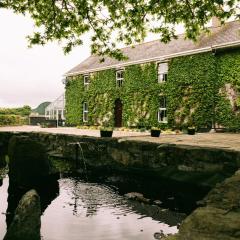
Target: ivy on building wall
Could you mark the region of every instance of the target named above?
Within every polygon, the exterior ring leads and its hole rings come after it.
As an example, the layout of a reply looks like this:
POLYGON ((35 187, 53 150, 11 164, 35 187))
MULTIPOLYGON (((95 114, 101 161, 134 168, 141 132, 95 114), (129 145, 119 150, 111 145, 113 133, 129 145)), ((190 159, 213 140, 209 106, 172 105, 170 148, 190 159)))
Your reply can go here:
POLYGON ((214 104, 214 97, 216 92, 215 75, 215 57, 210 53, 205 53, 196 55, 180 57, 172 60, 169 67, 169 73, 167 85, 166 94, 168 97, 168 118, 170 126, 187 126, 192 125, 199 128, 204 127, 211 127, 214 111, 213 112, 214 104))
POLYGON ((92 73, 90 77, 91 82, 89 86, 88 90, 84 89, 83 76, 78 76, 68 80, 66 87, 66 117, 69 124, 80 125, 84 124, 82 119, 83 111, 83 102, 87 102, 89 107, 89 118, 88 125, 102 125, 105 123, 113 127, 114 123, 114 108, 116 99, 120 99, 123 104, 123 126, 127 126, 148 127, 152 126, 169 127, 181 127, 193 125, 199 128, 209 128, 216 122, 219 126, 223 126, 234 129, 239 129, 239 114, 238 112, 240 101, 238 94, 240 87, 240 51, 234 51, 232 52, 225 52, 215 55, 211 53, 205 53, 194 55, 175 58, 169 61, 169 65, 168 82, 160 84, 157 81, 157 63, 142 64, 125 67, 124 72, 124 82, 122 87, 116 87, 116 70, 113 69, 92 73), (167 106, 168 124, 158 124, 157 114, 159 107, 159 100, 161 96, 167 96, 167 106))
POLYGON ((114 124, 114 114, 115 100, 120 99, 123 105, 123 126, 140 126, 145 127, 153 125, 158 125, 157 118, 157 114, 159 103, 159 99, 158 97, 161 92, 162 87, 157 82, 157 73, 155 62, 150 64, 138 65, 133 65, 125 68, 124 75, 124 82, 122 87, 116 87, 116 71, 112 69, 94 73, 90 77, 90 84, 88 90, 84 89, 83 76, 78 76, 68 80, 66 87, 66 116, 68 124, 84 124, 82 120, 83 109, 82 108, 83 102, 87 102, 89 107, 89 118, 88 125, 103 125, 106 123, 112 127, 114 124))
POLYGON ((217 66, 217 70, 219 85, 219 89, 218 100, 216 106, 216 120, 219 125, 224 126, 230 129, 235 130, 240 130, 240 50, 235 50, 230 51, 226 52, 221 52, 216 56, 217 66))

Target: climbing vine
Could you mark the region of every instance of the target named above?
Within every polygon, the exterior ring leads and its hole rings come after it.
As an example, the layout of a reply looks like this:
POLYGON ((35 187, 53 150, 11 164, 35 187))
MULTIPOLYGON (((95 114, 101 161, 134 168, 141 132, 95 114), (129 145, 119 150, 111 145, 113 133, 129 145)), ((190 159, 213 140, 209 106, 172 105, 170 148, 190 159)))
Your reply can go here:
POLYGON ((120 99, 123 104, 123 126, 130 127, 148 127, 153 126, 168 127, 172 128, 175 127, 179 128, 192 125, 198 128, 210 128, 214 124, 232 129, 240 129, 239 112, 240 100, 238 95, 240 88, 240 51, 218 53, 217 55, 206 53, 175 58, 169 61, 169 65, 168 82, 160 84, 157 81, 157 63, 151 63, 127 66, 124 70, 124 82, 122 87, 116 87, 116 69, 111 69, 93 73, 90 76, 90 84, 88 89, 84 89, 83 76, 69 78, 66 87, 66 111, 67 123, 75 125, 103 125, 107 122, 109 126, 114 126, 114 108, 116 99, 120 99), (167 108, 168 124, 158 124, 157 114, 159 107, 159 100, 161 96, 166 96, 167 100, 167 108), (83 123, 83 102, 88 102, 89 118, 87 123, 83 123))
POLYGON ((216 56, 218 69, 219 90, 218 99, 216 107, 216 119, 217 123, 230 129, 235 131, 240 129, 240 50, 231 50, 233 51, 224 52, 220 53, 216 56))
POLYGON ((169 75, 167 85, 166 93, 168 97, 168 118, 170 126, 177 126, 177 127, 193 125, 199 128, 211 127, 214 111, 213 112, 214 104, 214 97, 216 93, 215 80, 215 57, 210 53, 201 54, 176 58, 171 61, 169 69, 169 75))

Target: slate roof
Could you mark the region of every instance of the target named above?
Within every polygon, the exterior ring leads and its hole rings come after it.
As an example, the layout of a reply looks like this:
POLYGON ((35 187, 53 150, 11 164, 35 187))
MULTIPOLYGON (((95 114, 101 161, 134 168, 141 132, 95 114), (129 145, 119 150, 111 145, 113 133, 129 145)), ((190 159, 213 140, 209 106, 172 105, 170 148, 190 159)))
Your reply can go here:
POLYGON ((93 55, 89 57, 78 65, 69 71, 65 75, 67 76, 93 72, 101 70, 108 68, 119 67, 126 65, 134 64, 144 62, 148 62, 156 60, 167 59, 177 56, 185 55, 196 52, 199 50, 210 51, 215 48, 220 48, 224 46, 222 45, 228 44, 229 46, 234 45, 240 45, 240 21, 231 21, 220 27, 210 27, 210 34, 205 34, 200 37, 196 43, 190 40, 184 40, 184 34, 179 35, 178 38, 173 40, 166 44, 163 43, 158 40, 148 42, 137 45, 133 48, 134 47, 127 47, 122 49, 123 53, 128 56, 128 60, 124 61, 120 61, 107 57, 106 57, 104 62, 100 63, 98 56, 93 55))

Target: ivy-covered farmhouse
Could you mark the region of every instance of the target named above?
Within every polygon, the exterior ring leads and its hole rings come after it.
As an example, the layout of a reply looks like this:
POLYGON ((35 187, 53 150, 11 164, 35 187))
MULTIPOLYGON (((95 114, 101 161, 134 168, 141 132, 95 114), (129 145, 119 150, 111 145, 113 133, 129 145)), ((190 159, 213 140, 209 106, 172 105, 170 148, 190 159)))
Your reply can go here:
POLYGON ((69 124, 78 125, 105 125, 120 127, 145 127, 156 126, 174 128, 179 128, 193 125, 199 128, 223 127, 231 129, 240 129, 240 22, 235 21, 224 24, 224 26, 214 25, 209 29, 211 33, 201 36, 196 43, 185 39, 183 34, 166 45, 157 40, 121 49, 128 59, 123 61, 107 58, 101 63, 99 56, 91 56, 68 72, 66 76, 66 119, 69 124))

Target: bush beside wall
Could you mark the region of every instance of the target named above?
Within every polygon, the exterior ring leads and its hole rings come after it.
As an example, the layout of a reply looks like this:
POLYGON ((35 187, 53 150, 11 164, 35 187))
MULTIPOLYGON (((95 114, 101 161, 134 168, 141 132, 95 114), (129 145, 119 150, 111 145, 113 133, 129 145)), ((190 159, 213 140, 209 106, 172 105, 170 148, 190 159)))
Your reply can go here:
POLYGON ((24 117, 17 115, 4 115, 0 114, 0 126, 4 126, 19 125, 23 125, 28 124, 28 117, 24 117))

